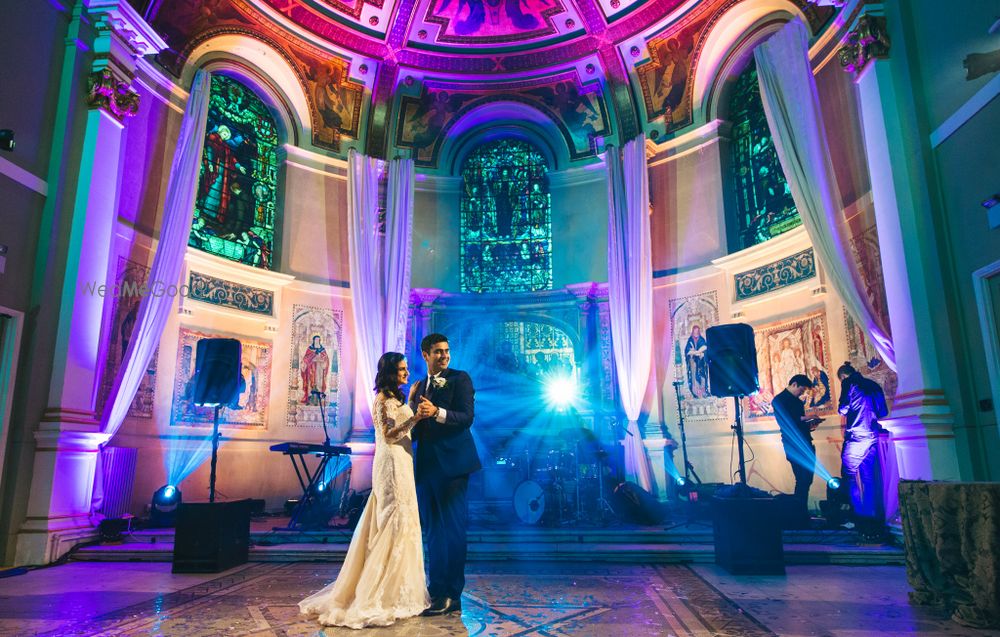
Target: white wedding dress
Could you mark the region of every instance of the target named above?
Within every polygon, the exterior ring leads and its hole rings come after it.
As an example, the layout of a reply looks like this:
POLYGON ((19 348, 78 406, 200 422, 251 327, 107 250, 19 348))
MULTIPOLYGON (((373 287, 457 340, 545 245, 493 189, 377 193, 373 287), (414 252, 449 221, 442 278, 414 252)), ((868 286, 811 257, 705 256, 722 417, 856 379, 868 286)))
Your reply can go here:
POLYGON ((372 491, 352 538, 344 563, 337 578, 333 583, 299 603, 301 612, 318 616, 318 621, 324 625, 357 628, 389 625, 400 619, 418 615, 430 605, 425 579, 422 540, 415 486, 410 431, 415 421, 411 408, 394 398, 387 398, 380 392, 375 401, 373 417, 376 441, 372 470, 372 491))

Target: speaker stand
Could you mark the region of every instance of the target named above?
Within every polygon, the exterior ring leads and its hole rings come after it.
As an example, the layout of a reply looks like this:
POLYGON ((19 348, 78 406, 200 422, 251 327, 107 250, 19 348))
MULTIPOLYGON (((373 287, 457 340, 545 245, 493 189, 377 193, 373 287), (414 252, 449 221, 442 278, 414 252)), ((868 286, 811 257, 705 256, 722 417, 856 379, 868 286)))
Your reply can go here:
POLYGON ((680 387, 684 381, 675 381, 673 384, 677 399, 679 421, 678 422, 681 440, 682 453, 684 466, 684 477, 685 483, 690 482, 690 476, 693 476, 696 483, 701 485, 701 481, 693 466, 689 461, 686 444, 686 438, 681 394, 680 387))
POLYGON ((212 441, 212 452, 210 470, 209 495, 209 502, 214 504, 216 489, 215 490, 219 439, 220 435, 219 430, 219 414, 222 407, 220 404, 216 404, 214 410, 214 415, 212 441))
POLYGON ((743 396, 734 396, 735 414, 735 422, 733 428, 737 436, 738 458, 738 471, 743 492, 748 494, 748 488, 746 476, 746 470, 744 448, 744 436, 742 418, 742 400, 743 396))

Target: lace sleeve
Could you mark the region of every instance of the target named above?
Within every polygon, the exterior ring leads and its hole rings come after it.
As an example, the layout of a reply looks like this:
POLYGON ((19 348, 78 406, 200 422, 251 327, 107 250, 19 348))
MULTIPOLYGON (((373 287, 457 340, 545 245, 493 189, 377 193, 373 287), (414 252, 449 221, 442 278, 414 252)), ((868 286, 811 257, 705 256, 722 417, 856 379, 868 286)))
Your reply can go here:
POLYGON ((381 427, 386 441, 391 444, 399 441, 410 431, 417 421, 415 416, 399 421, 401 403, 394 398, 382 398, 376 408, 377 413, 375 425, 381 427))

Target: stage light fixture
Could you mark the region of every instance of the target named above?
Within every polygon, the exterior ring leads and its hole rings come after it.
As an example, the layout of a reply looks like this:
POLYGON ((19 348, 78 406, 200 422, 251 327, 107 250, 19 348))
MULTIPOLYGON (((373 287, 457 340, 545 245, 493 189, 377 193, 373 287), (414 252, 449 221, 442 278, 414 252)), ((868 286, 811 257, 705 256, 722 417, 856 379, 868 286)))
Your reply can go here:
POLYGON ((0 150, 11 152, 15 149, 14 131, 10 129, 0 129, 0 150))
POLYGON ((577 388, 575 380, 571 377, 567 376, 556 376, 546 380, 545 391, 546 402, 560 410, 562 410, 572 404, 576 398, 577 394, 577 388))
POLYGON ((677 486, 682 487, 686 485, 687 481, 683 476, 679 476, 676 480, 677 486))
POLYGON ((836 477, 831 477, 827 482, 827 486, 832 490, 837 490, 841 487, 841 482, 840 478, 836 477))
POLYGON ((177 510, 182 501, 182 493, 176 486, 167 484, 161 487, 153 494, 150 512, 150 523, 152 527, 157 528, 175 527, 177 510))

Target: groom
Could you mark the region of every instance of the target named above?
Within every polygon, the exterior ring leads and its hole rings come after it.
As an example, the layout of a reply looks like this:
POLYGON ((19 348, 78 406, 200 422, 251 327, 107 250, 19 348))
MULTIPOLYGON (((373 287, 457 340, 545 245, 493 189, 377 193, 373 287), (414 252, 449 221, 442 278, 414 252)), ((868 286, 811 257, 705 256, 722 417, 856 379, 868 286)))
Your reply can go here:
POLYGON ((429 579, 428 588, 432 603, 424 615, 438 615, 461 610, 461 597, 465 582, 466 538, 468 512, 467 493, 469 475, 482 468, 470 429, 474 416, 474 388, 467 372, 449 369, 450 351, 447 337, 436 333, 426 336, 421 343, 422 356, 427 365, 429 375, 412 386, 409 399, 415 413, 421 403, 429 401, 435 408, 433 415, 415 424, 412 435, 417 444, 415 474, 427 544, 429 579))

